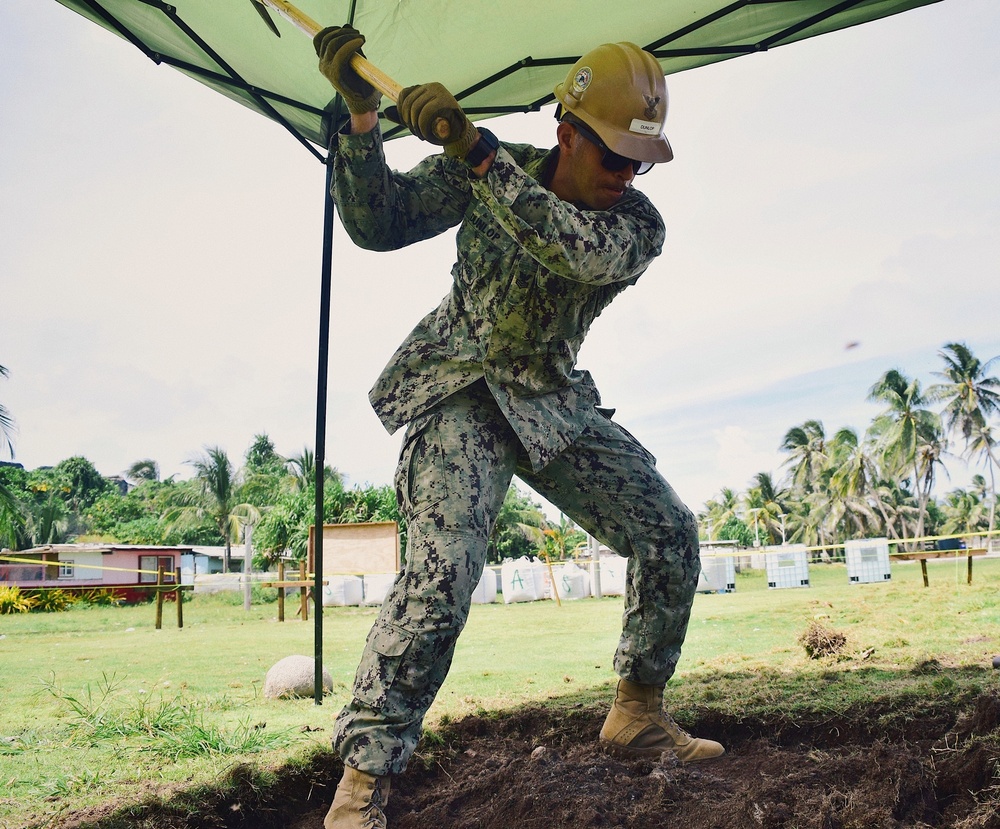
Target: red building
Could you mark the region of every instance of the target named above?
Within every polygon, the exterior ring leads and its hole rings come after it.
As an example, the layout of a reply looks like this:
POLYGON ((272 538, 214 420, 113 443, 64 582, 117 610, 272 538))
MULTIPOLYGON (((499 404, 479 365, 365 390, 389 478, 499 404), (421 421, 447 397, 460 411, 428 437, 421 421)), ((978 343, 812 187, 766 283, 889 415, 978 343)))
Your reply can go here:
POLYGON ((140 601, 152 595, 151 587, 156 585, 159 567, 164 569, 164 584, 189 583, 191 579, 190 567, 186 567, 182 576, 183 557, 192 557, 193 548, 189 546, 174 547, 107 544, 52 544, 17 552, 5 551, 0 555, 0 586, 17 586, 22 589, 59 588, 73 593, 99 589, 112 589, 126 602, 140 601))

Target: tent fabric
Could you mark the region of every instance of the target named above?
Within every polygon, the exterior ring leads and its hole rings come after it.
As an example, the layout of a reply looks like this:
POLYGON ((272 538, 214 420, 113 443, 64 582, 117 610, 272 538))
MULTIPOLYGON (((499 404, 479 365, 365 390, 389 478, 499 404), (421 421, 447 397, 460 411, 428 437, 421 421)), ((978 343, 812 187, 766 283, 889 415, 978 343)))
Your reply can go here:
MULTIPOLYGON (((655 54, 667 74, 765 50, 912 9, 938 0, 679 0, 634 0, 625 7, 600 0, 542 3, 532 0, 509 0, 491 5, 445 0, 299 0, 293 4, 323 25, 352 22, 367 36, 366 57, 403 86, 437 80, 454 92, 474 121, 513 112, 534 111, 553 100, 552 90, 579 56, 602 42, 632 40, 655 54)), ((133 43, 151 59, 173 67, 285 127, 318 157, 323 159, 333 102, 331 86, 319 73, 311 39, 275 13, 270 14, 281 36, 271 32, 250 0, 87 0, 56 0, 133 43)), ((390 139, 406 132, 385 121, 382 129, 390 139)))

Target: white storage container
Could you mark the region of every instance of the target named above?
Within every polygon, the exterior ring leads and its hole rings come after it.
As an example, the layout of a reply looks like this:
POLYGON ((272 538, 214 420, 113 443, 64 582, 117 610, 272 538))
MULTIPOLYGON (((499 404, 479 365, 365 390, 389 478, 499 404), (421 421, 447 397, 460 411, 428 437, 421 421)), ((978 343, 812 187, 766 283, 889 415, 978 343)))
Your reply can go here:
POLYGON ((867 583, 887 581, 891 579, 889 549, 888 539, 884 538, 871 539, 849 540, 845 542, 845 554, 849 583, 867 583))
POLYGON ((596 583, 598 578, 600 579, 600 587, 602 596, 620 596, 625 594, 627 558, 615 555, 602 555, 597 562, 592 562, 590 566, 592 586, 596 583))
POLYGON ((536 601, 542 599, 545 593, 544 565, 527 557, 522 557, 515 560, 505 560, 501 566, 501 589, 505 603, 536 601))
POLYGON ((363 578, 363 585, 364 593, 363 604, 366 606, 380 606, 391 588, 397 575, 390 573, 388 574, 366 574, 363 578))
POLYGON ((560 600, 575 600, 590 596, 586 572, 574 563, 570 562, 562 566, 554 569, 556 589, 560 600))
POLYGON ((767 552, 765 558, 768 587, 773 589, 803 587, 810 587, 808 551, 805 545, 796 544, 783 546, 767 552))
POLYGON ((328 583, 323 586, 323 606, 358 606, 362 604, 364 593, 362 577, 346 575, 344 576, 329 576, 325 579, 328 583))
POLYGON ((472 603, 480 604, 487 603, 495 603, 498 599, 498 594, 497 573, 489 567, 485 567, 481 577, 472 595, 472 603))
POLYGON ((731 556, 713 556, 702 553, 701 558, 701 571, 697 588, 697 592, 728 592, 735 591, 735 559, 731 556))

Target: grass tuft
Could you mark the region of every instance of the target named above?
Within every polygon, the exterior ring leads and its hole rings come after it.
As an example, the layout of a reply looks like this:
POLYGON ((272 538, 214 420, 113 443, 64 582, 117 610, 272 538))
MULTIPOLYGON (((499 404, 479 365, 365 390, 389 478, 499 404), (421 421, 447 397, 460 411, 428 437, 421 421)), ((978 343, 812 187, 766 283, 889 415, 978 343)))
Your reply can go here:
POLYGON ((251 755, 285 747, 294 739, 291 730, 269 731, 265 723, 251 723, 250 719, 245 719, 229 729, 213 724, 206 724, 203 717, 192 715, 177 728, 159 733, 149 749, 173 760, 206 756, 236 756, 251 755))
POLYGON ((131 695, 124 690, 128 678, 104 674, 94 689, 88 684, 79 697, 57 687, 53 680, 44 682, 45 689, 68 709, 71 738, 91 745, 100 741, 143 738, 143 750, 159 754, 175 762, 183 758, 217 755, 248 755, 287 746, 292 738, 290 729, 268 730, 264 722, 251 724, 249 717, 229 728, 205 721, 205 712, 184 704, 176 698, 166 698, 161 695, 155 700, 142 693, 131 695))

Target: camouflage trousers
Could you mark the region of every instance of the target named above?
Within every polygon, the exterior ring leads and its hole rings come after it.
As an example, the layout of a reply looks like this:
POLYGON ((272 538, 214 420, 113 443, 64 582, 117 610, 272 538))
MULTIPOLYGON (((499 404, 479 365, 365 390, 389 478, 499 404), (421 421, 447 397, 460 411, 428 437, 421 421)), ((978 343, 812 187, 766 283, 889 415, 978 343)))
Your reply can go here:
POLYGON ((337 718, 333 744, 346 764, 373 775, 402 773, 421 736, 423 719, 448 673, 458 637, 467 620, 473 592, 485 566, 488 538, 514 473, 593 536, 628 559, 623 629, 613 665, 621 677, 640 684, 664 685, 673 673, 680 655, 700 571, 696 521, 655 467, 655 459, 627 432, 595 408, 586 414, 587 426, 579 438, 539 472, 532 471, 526 454, 483 381, 477 382, 414 420, 407 429, 396 475, 396 488, 408 533, 406 563, 394 583, 369 634, 354 683, 353 698, 337 718))

